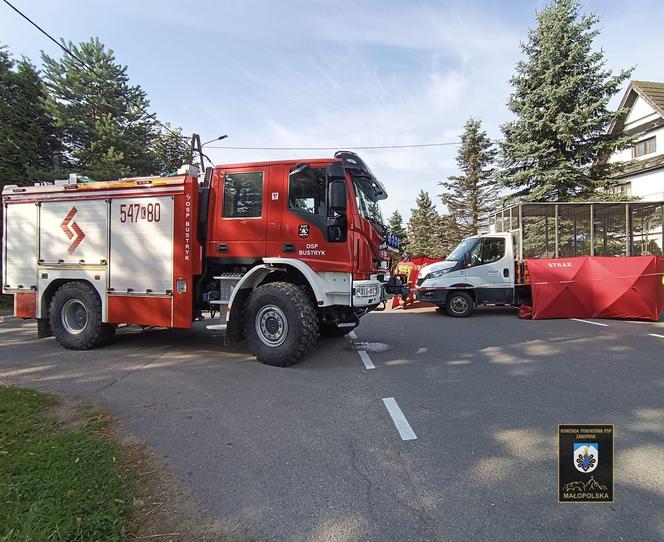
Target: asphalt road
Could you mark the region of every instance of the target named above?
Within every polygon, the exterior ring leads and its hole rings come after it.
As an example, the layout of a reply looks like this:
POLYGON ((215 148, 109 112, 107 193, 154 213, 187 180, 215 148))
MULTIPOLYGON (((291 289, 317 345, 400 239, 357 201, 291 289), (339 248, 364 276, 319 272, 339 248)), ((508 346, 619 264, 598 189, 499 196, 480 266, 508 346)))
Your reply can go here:
POLYGON ((138 332, 127 328, 109 346, 89 352, 63 351, 52 339, 36 340, 35 324, 16 321, 0 324, 0 380, 46 391, 93 399, 119 416, 125 426, 163 454, 188 487, 198 495, 209 512, 237 536, 276 541, 549 540, 664 540, 664 320, 657 323, 605 321, 606 327, 574 320, 520 321, 511 309, 487 309, 466 320, 451 319, 429 308, 371 314, 362 321, 354 343, 368 352, 361 357, 348 339, 324 340, 302 363, 287 369, 270 368, 253 361, 242 347, 225 348, 222 339, 203 330, 138 332), (615 423, 616 476, 614 504, 557 504, 556 479, 558 423, 615 423), (387 408, 385 399, 403 413, 399 432, 387 408))

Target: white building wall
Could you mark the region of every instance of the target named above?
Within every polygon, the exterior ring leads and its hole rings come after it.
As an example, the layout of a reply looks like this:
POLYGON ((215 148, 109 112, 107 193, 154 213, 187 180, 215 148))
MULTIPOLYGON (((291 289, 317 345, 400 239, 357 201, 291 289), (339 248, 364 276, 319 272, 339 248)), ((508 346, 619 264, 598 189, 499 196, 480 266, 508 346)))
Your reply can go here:
POLYGON ((623 180, 631 184, 631 195, 641 198, 644 201, 664 201, 664 169, 658 169, 634 175, 623 180))
POLYGON ((639 96, 638 96, 625 120, 624 130, 629 130, 641 124, 657 119, 659 115, 648 103, 639 96))
POLYGON ((637 141, 648 139, 652 137, 656 137, 656 151, 633 159, 633 151, 631 147, 614 153, 610 156, 608 162, 613 163, 621 161, 627 161, 635 159, 640 160, 651 158, 658 155, 664 154, 664 128, 659 128, 645 134, 641 134, 637 141))

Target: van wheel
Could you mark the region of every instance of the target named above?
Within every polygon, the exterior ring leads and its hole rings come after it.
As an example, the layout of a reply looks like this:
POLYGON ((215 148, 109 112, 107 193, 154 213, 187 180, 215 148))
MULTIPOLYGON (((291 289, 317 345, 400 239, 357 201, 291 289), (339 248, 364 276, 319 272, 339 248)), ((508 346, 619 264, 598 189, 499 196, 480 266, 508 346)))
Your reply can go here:
POLYGON ((101 307, 101 301, 96 291, 89 284, 81 282, 70 282, 60 287, 55 293, 51 301, 49 311, 49 321, 52 332, 59 344, 65 348, 73 350, 86 350, 100 345, 109 340, 115 331, 114 326, 102 322, 101 307))
POLYGON ((274 282, 257 287, 249 296, 244 319, 244 332, 251 352, 262 363, 273 366, 286 367, 298 361, 314 347, 319 333, 318 315, 313 303, 304 290, 294 284, 283 282, 274 282))
POLYGON ((466 317, 470 315, 473 310, 473 301, 471 296, 464 292, 452 292, 446 299, 445 309, 448 315, 454 317, 466 317))

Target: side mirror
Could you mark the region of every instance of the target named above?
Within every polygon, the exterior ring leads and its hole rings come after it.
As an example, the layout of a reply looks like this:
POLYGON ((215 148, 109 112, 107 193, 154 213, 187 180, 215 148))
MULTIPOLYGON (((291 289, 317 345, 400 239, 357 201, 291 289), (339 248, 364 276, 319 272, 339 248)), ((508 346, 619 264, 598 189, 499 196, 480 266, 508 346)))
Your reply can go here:
POLYGON ((347 191, 345 181, 345 177, 344 180, 334 180, 328 181, 327 191, 328 209, 340 212, 345 212, 347 208, 347 191))
POLYGON ((343 164, 337 163, 332 163, 327 167, 326 172, 326 179, 329 184, 332 181, 338 181, 340 180, 345 181, 345 169, 343 164))

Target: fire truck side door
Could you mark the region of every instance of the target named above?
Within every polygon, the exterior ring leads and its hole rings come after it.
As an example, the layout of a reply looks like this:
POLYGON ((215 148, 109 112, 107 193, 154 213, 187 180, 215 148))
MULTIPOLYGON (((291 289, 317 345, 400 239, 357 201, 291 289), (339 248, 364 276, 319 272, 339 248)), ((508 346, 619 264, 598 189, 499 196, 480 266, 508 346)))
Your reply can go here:
MULTIPOLYGON (((330 227, 327 197, 326 169, 322 166, 310 165, 301 165, 286 172, 287 201, 283 204, 281 257, 293 257, 306 262, 316 271, 333 271, 348 272, 352 271, 352 266, 349 249, 348 235, 339 236, 339 227, 330 227)), ((347 221, 342 226, 347 229, 347 221)))
POLYGON ((265 256, 267 238, 267 224, 268 168, 243 168, 232 171, 220 171, 216 176, 218 198, 215 207, 215 216, 209 218, 213 222, 212 234, 208 243, 208 255, 212 257, 226 258, 230 261, 243 261, 256 260, 265 256))

